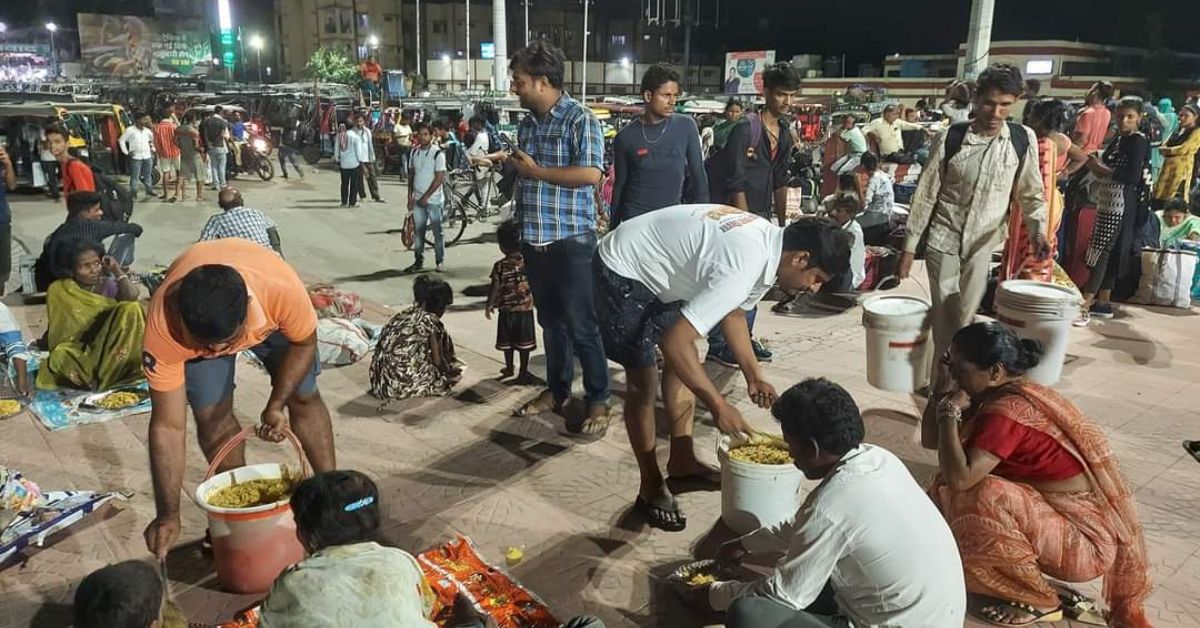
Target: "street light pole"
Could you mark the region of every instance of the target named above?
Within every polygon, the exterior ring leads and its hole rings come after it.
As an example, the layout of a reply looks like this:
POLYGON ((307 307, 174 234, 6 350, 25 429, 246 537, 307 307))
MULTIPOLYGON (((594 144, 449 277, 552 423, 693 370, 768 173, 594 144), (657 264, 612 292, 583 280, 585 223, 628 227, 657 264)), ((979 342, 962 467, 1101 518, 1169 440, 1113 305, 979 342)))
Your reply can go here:
POLYGON ((471 26, 470 21, 470 0, 465 0, 465 12, 465 51, 466 73, 466 89, 470 90, 471 70, 471 45, 470 30, 471 26))
POLYGON ((53 64, 54 78, 58 78, 59 74, 59 62, 56 47, 55 34, 58 28, 54 22, 49 22, 44 25, 50 34, 51 53, 53 64))
POLYGON ((421 73, 421 63, 422 59, 421 52, 421 34, 422 30, 421 19, 421 12, 420 8, 421 0, 416 0, 416 72, 419 76, 421 73))
POLYGON ((252 48, 256 49, 257 59, 257 63, 258 77, 261 85, 263 82, 263 69, 261 56, 261 52, 264 45, 264 41, 261 35, 256 34, 251 37, 250 43, 252 48))
POLYGON ((583 10, 583 45, 582 62, 583 66, 582 75, 581 95, 580 102, 585 101, 587 92, 587 61, 589 28, 589 20, 588 20, 590 0, 583 0, 584 9, 583 10))
POLYGON ((530 36, 529 13, 530 0, 524 0, 524 30, 525 34, 524 41, 526 47, 530 46, 530 36))

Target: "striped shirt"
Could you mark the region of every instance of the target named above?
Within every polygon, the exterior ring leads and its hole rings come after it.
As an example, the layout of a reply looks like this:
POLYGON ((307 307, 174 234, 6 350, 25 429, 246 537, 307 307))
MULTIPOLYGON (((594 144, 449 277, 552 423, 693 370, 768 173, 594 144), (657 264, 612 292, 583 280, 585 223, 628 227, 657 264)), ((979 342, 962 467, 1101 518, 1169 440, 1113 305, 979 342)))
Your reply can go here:
POLYGON ((156 124, 153 130, 155 146, 159 157, 172 159, 180 157, 180 150, 175 141, 175 133, 177 126, 174 122, 169 119, 165 119, 156 124))
POLYGON ((221 213, 211 217, 201 232, 200 241, 207 241, 228 238, 239 238, 252 241, 265 247, 274 250, 269 235, 269 229, 276 228, 276 223, 259 211, 247 207, 241 206, 226 210, 221 213))
MULTIPOLYGON (((600 123, 590 110, 564 92, 547 116, 541 120, 531 112, 522 121, 518 130, 519 147, 543 167, 552 168, 573 167, 590 167, 603 171, 604 142, 600 123)), ((597 210, 593 185, 571 188, 523 177, 518 181, 517 200, 517 217, 521 225, 522 239, 526 243, 542 245, 594 231, 596 227, 597 210)))

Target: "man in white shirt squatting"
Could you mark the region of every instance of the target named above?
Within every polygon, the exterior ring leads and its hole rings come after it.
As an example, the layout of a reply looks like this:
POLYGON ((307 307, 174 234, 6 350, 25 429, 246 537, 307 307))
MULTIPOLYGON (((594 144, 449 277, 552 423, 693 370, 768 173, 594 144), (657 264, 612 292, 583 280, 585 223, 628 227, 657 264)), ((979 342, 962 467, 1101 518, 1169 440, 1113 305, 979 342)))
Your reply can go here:
POLYGON ((665 360, 660 388, 671 427, 671 450, 667 470, 671 484, 698 484, 711 489, 719 488, 719 473, 698 461, 693 448, 692 431, 696 396, 707 406, 722 433, 751 432, 748 423, 706 376, 694 344, 719 324, 747 381, 748 395, 759 407, 769 408, 778 395, 764 378, 752 349, 744 311, 751 310, 776 282, 786 292, 815 291, 832 276, 847 271, 850 245, 848 235, 827 220, 812 218, 781 228, 754 214, 729 206, 705 204, 669 206, 627 221, 600 241, 595 264, 595 305, 607 358, 626 367, 628 384, 624 416, 641 477, 635 508, 651 526, 670 531, 683 530, 687 522, 658 466, 655 453, 656 443, 654 405, 658 380, 654 347, 659 345, 665 360))
POLYGON ((864 428, 860 413, 852 397, 838 385, 822 378, 806 380, 786 391, 772 408, 795 464, 808 479, 821 481, 808 495, 793 520, 762 528, 722 546, 718 557, 724 565, 738 565, 747 555, 784 552, 771 575, 751 582, 722 581, 711 584, 705 593, 713 608, 726 611, 727 628, 829 628, 883 626, 910 628, 941 628, 964 625, 966 598, 963 570, 956 542, 943 517, 897 456, 880 447, 862 443, 864 428))

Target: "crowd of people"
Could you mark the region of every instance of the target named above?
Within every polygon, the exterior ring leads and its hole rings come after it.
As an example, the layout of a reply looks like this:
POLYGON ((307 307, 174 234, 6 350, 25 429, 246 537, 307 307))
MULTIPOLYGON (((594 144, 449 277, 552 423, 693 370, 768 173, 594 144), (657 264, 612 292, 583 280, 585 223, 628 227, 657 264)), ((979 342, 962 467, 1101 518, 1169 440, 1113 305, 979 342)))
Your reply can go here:
MULTIPOLYGON (((1144 539, 1133 498, 1103 431, 1063 396, 1024 377, 1041 359, 1042 347, 993 322, 976 322, 994 251, 1006 248, 1005 277, 1054 278, 1047 270, 1063 210, 1055 179, 1086 170, 1094 177, 1099 217, 1087 253, 1084 317, 1104 315, 1145 208, 1152 148, 1140 129, 1145 102, 1122 98, 1110 132, 1105 84, 1094 87, 1072 137, 1065 136, 1063 103, 1041 99, 1027 105, 1028 126, 1009 120, 1027 85, 1014 67, 995 64, 947 100, 948 115, 963 117, 933 137, 894 106, 864 129, 847 124, 837 131, 851 150, 836 166, 840 190, 824 201, 825 215, 788 221, 787 173, 795 140, 787 117, 801 79, 790 63, 772 65, 763 73, 763 109, 744 113, 731 102, 727 127, 712 129, 711 151, 693 119, 674 113, 680 77, 665 66, 651 66, 641 81, 646 110, 615 139, 611 222, 602 236, 597 189, 605 174, 603 133, 594 113, 564 90, 564 55, 540 41, 512 54, 512 89, 527 110, 511 152, 463 146, 441 125, 415 124, 407 135, 408 210, 415 216, 415 271, 422 268, 426 229, 434 230, 435 265, 441 271, 447 152, 506 162, 516 173, 516 220, 501 224, 484 316, 496 315, 496 348, 504 354, 503 376, 533 384, 529 361, 541 326, 547 387, 513 413, 561 415, 569 433, 602 437, 611 423, 609 361, 624 368, 627 384, 623 418, 640 477, 631 508, 652 527, 677 533, 689 523, 674 494, 688 485, 720 490, 720 474, 697 458, 692 434, 698 400, 723 434, 755 431, 704 370, 694 343, 707 337, 709 359, 740 370, 749 399, 777 419, 795 466, 817 483, 793 518, 726 543, 717 559, 736 566, 753 554, 783 553, 770 575, 705 585, 694 601, 724 612, 731 628, 961 625, 967 612, 998 625, 1025 625, 1091 610, 1090 601, 1060 585, 1102 578, 1111 626, 1149 627, 1143 606, 1151 589, 1144 539), (921 443, 937 452, 939 472, 931 487, 921 487, 896 455, 867 442, 859 408, 845 389, 825 379, 806 379, 780 394, 763 371, 772 353, 752 336, 758 303, 774 288, 792 296, 862 282, 864 231, 893 204, 893 181, 879 163, 916 163, 918 139, 929 163, 913 196, 898 274, 908 277, 919 253, 930 276, 936 364, 921 423, 921 443), (657 460, 656 399, 667 413, 671 448, 664 473, 657 460), (583 369, 583 412, 571 410, 576 359, 583 369)), ((154 153, 191 173, 207 158, 221 209, 163 275, 150 282, 129 272, 138 225, 107 219, 90 169, 65 153, 66 132, 46 129, 47 145, 61 166, 69 218, 47 241, 49 352, 35 386, 103 390, 146 378, 150 388, 149 451, 156 515, 143 532, 147 547, 161 562, 178 540, 189 405, 199 446, 209 460, 241 427, 232 413, 236 355, 251 350, 271 374, 271 389, 256 430, 261 438, 277 442, 294 432, 314 472, 289 498, 307 558, 280 575, 261 606, 261 626, 305 626, 348 621, 359 626, 430 625, 431 594, 411 553, 373 542, 382 518, 379 491, 363 473, 338 469, 331 416, 318 388, 317 318, 303 282, 283 257, 277 226, 224 181, 225 138, 235 132, 218 110, 198 126, 140 116, 120 142, 135 163, 154 153), (154 289, 143 311, 134 278, 154 289), (179 154, 161 152, 170 137, 179 154)), ((424 273, 413 284, 413 303, 384 326, 370 369, 370 394, 382 399, 444 395, 463 375, 443 316, 455 297, 446 281, 424 273)), ((76 591, 77 626, 152 626, 166 604, 158 573, 140 563, 121 563, 91 574, 76 591)), ((1200 239, 1200 221, 1187 213, 1197 110, 1186 104, 1174 132, 1158 149, 1164 161, 1152 197, 1160 203, 1163 242, 1200 239)), ((360 116, 334 140, 344 206, 354 206, 367 190, 378 201, 372 142, 360 116)), ((0 339, 14 362, 28 356, 22 340, 0 310, 0 339)), ((453 625, 482 626, 485 619, 463 603, 453 625)), ((244 446, 238 446, 215 471, 244 466, 244 446)), ((135 197, 144 163, 132 172, 129 194, 135 197)), ((593 618, 575 618, 567 626, 599 626, 593 618)))

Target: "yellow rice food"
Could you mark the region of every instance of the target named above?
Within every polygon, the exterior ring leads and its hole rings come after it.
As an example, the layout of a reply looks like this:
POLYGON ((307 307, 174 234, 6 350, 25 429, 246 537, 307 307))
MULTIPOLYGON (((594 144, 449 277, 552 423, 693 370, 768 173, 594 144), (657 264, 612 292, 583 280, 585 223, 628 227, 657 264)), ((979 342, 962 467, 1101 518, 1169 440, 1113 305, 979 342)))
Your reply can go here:
POLYGON ((5 416, 17 413, 21 410, 21 405, 19 401, 14 399, 2 399, 0 402, 0 416, 5 416))
POLYGON ((140 402, 142 398, 136 393, 121 391, 108 394, 96 403, 101 407, 107 409, 121 409, 133 406, 140 402))
POLYGON ((716 578, 713 574, 701 572, 698 572, 687 578, 685 582, 690 586, 695 587, 704 586, 716 582, 716 578))
POLYGON ((289 497, 294 484, 286 478, 275 478, 273 479, 258 479, 241 482, 218 489, 210 493, 207 497, 208 504, 222 508, 248 508, 275 503, 289 497))
POLYGON ((786 443, 781 439, 771 439, 755 440, 729 449, 730 458, 741 461, 767 465, 781 465, 792 464, 792 460, 789 454, 786 443))

